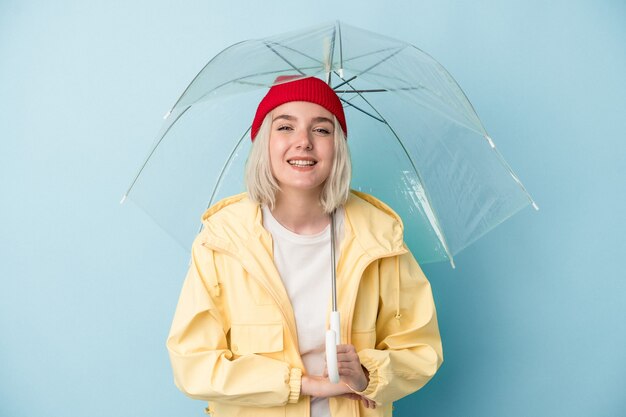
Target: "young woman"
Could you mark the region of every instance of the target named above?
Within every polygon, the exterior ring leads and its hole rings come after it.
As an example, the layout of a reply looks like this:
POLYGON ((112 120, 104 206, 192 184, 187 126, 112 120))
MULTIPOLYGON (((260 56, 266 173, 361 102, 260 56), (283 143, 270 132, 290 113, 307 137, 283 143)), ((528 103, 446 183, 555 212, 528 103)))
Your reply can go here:
POLYGON ((190 397, 210 401, 208 411, 217 416, 390 416, 392 402, 421 388, 435 373, 442 362, 442 349, 430 285, 403 241, 402 221, 388 206, 371 196, 349 190, 351 171, 346 139, 347 127, 341 101, 327 84, 316 78, 280 77, 259 105, 251 129, 253 144, 245 171, 248 192, 220 201, 203 215, 204 228, 193 243, 191 265, 183 287, 167 343, 177 386, 190 397), (341 344, 336 347, 340 382, 334 385, 325 374, 325 341, 331 290, 331 239, 335 239, 338 306, 341 316, 341 344), (333 216, 335 225, 332 237, 330 224, 333 216))

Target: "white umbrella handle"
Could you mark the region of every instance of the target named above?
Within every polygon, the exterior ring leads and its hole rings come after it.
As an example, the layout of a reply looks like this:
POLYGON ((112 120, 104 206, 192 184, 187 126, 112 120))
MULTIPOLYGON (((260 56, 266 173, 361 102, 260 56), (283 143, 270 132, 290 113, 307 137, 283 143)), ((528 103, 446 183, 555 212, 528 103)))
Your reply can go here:
POLYGON ((330 328, 326 333, 326 360, 328 373, 330 381, 334 383, 339 383, 339 378, 337 356, 337 345, 340 344, 341 337, 340 336, 340 316, 338 311, 332 311, 330 319, 330 328))

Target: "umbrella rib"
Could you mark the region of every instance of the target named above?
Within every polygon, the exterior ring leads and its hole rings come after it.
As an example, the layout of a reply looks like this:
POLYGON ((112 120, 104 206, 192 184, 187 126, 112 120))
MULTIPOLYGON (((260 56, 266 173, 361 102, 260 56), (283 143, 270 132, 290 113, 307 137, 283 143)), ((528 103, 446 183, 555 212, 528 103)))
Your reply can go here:
MULTIPOLYGON (((274 74, 281 72, 291 71, 291 69, 286 69, 282 70, 275 70, 260 72, 244 76, 231 80, 225 82, 216 87, 212 91, 213 91, 226 85, 230 83, 236 82, 240 83, 245 84, 257 85, 263 87, 269 87, 265 84, 255 83, 247 81, 242 81, 248 78, 256 77, 261 75, 274 74)), ((317 68, 316 66, 304 67, 304 66, 300 69, 307 69, 305 70, 317 68)), ((303 76, 307 74, 302 73, 303 76)))
POLYGON ((341 94, 348 93, 367 93, 382 92, 386 92, 390 90, 384 89, 369 89, 367 90, 334 90, 336 94, 337 93, 343 93, 341 94))
MULTIPOLYGON (((195 104, 199 102, 207 96, 217 90, 231 83, 236 83, 261 87, 269 87, 265 84, 251 82, 247 81, 242 81, 247 78, 256 77, 262 75, 271 74, 275 74, 282 71, 286 72, 292 70, 282 70, 280 71, 274 70, 272 71, 266 71, 240 77, 236 79, 229 80, 219 85, 208 91, 194 101, 191 105, 195 104)), ((302 67, 302 69, 307 69, 316 68, 318 67, 302 67)), ((189 86, 186 88, 189 89, 189 86)))
POLYGON ((360 72, 359 75, 361 75, 367 72, 390 59, 399 53, 406 48, 406 46, 402 46, 404 47, 398 49, 394 52, 380 61, 360 72))
MULTIPOLYGON (((350 106, 358 110, 376 120, 382 123, 385 123, 385 121, 375 116, 363 109, 349 102, 349 100, 346 100, 341 97, 339 97, 341 101, 350 106)), ((359 92, 349 83, 358 77, 354 76, 347 80, 342 80, 344 81, 332 89, 337 92, 336 88, 340 87, 346 84, 352 88, 352 90, 343 90, 344 92, 348 91, 352 93, 356 93, 362 97, 359 92)), ((371 108, 371 104, 366 102, 371 108)), ((335 73, 340 76, 336 71, 335 73)), ((353 96, 354 99, 357 96, 353 96)))
MULTIPOLYGON (((376 120, 381 120, 389 129, 402 149, 409 161, 422 187, 427 202, 432 214, 429 215, 428 210, 426 210, 426 215, 440 240, 453 268, 455 267, 453 256, 447 242, 437 216, 435 209, 432 205, 423 181, 419 172, 413 160, 408 151, 393 128, 379 111, 361 94, 357 92, 357 93, 378 115, 381 118, 376 120)), ((352 87, 350 83, 347 84, 352 87)))
MULTIPOLYGON (((342 77, 343 82, 342 82, 334 87, 333 86, 333 90, 335 90, 340 87, 346 84, 348 84, 352 81, 358 77, 356 75, 346 80, 345 81, 342 77)), ((350 87, 352 87, 351 85, 350 87)))
MULTIPOLYGON (((368 70, 368 75, 378 77, 384 78, 388 80, 392 80, 402 82, 406 84, 408 80, 395 76, 370 70, 369 72, 368 70)), ((426 89, 430 90, 430 89, 420 83, 420 88, 426 89)), ((409 85, 412 83, 408 83, 409 85)))
POLYGON ((286 45, 276 42, 272 42, 274 45, 279 46, 290 51, 298 54, 318 63, 319 64, 323 64, 323 62, 316 58, 304 53, 303 52, 286 45))
MULTIPOLYGON (((404 46, 409 46, 430 59, 434 65, 438 66, 442 70, 449 75, 450 79, 455 83, 459 90, 464 95, 466 100, 474 114, 476 114, 475 109, 463 91, 454 78, 450 76, 444 68, 432 57, 413 45, 408 44, 404 46)), ((360 75, 367 71, 369 75, 373 75, 377 77, 381 77, 386 79, 400 81, 406 81, 399 78, 371 71, 372 67, 368 68, 370 69, 365 70, 358 75, 360 75)), ((421 89, 428 91, 435 96, 437 95, 434 90, 424 85, 421 84, 417 87, 405 87, 397 89, 389 90, 390 91, 421 89)), ((441 98, 433 97, 436 100, 444 104, 448 104, 447 101, 441 98)), ((465 124, 453 119, 446 115, 446 117, 465 127, 465 124)), ((483 130, 482 122, 479 121, 483 130)), ((380 61, 377 65, 384 61, 380 61)), ((475 130, 470 128, 469 128, 471 130, 475 130)))
MULTIPOLYGON (((230 80, 218 86, 213 91, 226 85, 230 83, 235 83, 259 87, 272 87, 260 82, 245 81, 246 78, 257 77, 255 76, 270 74, 277 74, 277 73, 290 71, 292 70, 272 70, 274 71, 269 71, 245 76, 238 79, 230 80)), ((317 67, 301 67, 301 69, 308 69, 315 68, 317 67)))
POLYGON ((426 89, 424 88, 426 87, 401 87, 403 88, 391 89, 375 89, 359 90, 355 89, 351 90, 335 90, 336 93, 365 93, 384 92, 405 91, 426 89))
POLYGON ((161 135, 152 148, 129 187, 123 197, 120 203, 123 203, 126 198, 130 193, 136 182, 143 171, 159 145, 173 126, 191 106, 188 106, 174 118, 162 135, 161 135))
POLYGON ((388 47, 374 51, 351 57, 345 60, 344 63, 347 62, 353 61, 359 59, 384 52, 396 49, 398 47, 388 47))
MULTIPOLYGON (((346 100, 341 97, 339 97, 341 101, 350 106, 358 110, 376 120, 382 123, 385 123, 385 121, 377 117, 355 105, 346 100)), ((354 92, 358 94, 362 97, 358 91, 350 84, 350 80, 351 81, 357 78, 357 76, 354 76, 347 80, 342 80, 344 81, 332 89, 337 92, 336 88, 347 84, 349 86, 352 88, 352 92, 354 92)), ((340 75, 335 72, 338 76, 340 75)), ((371 104, 367 103, 371 106, 372 108, 371 104)), ((353 98, 355 97, 357 96, 353 96, 353 98)))
POLYGON ((295 70, 299 72, 302 75, 307 75, 303 72, 277 51, 272 47, 269 43, 265 42, 265 45, 273 52, 284 61, 289 65, 295 70))
POLYGON ((340 100, 348 105, 378 121, 384 124, 387 124, 386 121, 373 115, 365 110, 364 110, 359 107, 340 97, 340 100))
POLYGON ((397 81, 405 83, 407 82, 407 80, 396 76, 394 76, 387 74, 374 71, 369 71, 368 75, 372 75, 378 77, 385 78, 385 79, 397 81))
POLYGON ((206 68, 220 56, 228 50, 232 49, 248 42, 249 41, 242 41, 234 44, 226 48, 221 51, 207 62, 203 68, 199 71, 193 79, 188 85, 168 112, 168 116, 174 109, 185 95, 192 85, 200 76, 206 68))
POLYGON ((213 203, 214 198, 217 191, 223 178, 223 176, 227 168, 230 164, 236 152, 241 145, 244 139, 250 131, 251 127, 249 127, 243 134, 231 152, 221 170, 218 178, 214 187, 208 203, 207 208, 209 208, 213 203))

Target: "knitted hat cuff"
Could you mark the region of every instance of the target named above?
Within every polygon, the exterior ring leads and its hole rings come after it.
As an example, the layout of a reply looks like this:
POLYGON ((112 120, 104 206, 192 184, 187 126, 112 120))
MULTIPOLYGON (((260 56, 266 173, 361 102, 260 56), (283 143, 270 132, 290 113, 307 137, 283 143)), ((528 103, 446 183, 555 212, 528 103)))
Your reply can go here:
POLYGON ((257 109, 251 128, 251 138, 254 140, 266 115, 277 107, 288 102, 299 101, 309 102, 320 105, 333 114, 337 119, 347 137, 347 129, 344 111, 340 99, 330 86, 320 79, 313 77, 298 79, 300 76, 291 76, 280 76, 276 78, 275 83, 261 101, 257 109), (292 79, 297 79, 293 81, 288 81, 292 79))

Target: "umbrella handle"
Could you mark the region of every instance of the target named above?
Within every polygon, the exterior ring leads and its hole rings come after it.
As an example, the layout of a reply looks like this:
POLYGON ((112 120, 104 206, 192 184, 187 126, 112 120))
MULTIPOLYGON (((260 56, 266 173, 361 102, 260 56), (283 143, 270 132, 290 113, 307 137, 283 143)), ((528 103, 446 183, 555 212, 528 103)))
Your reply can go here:
POLYGON ((341 337, 340 336, 340 316, 338 311, 332 311, 330 319, 330 328, 326 333, 326 360, 328 373, 330 381, 337 384, 339 381, 338 365, 337 360, 337 345, 340 344, 341 337))

